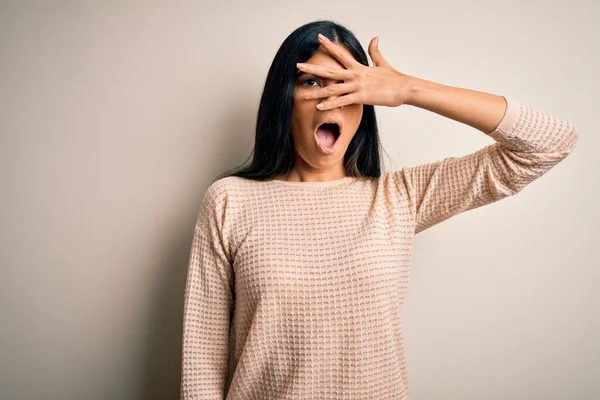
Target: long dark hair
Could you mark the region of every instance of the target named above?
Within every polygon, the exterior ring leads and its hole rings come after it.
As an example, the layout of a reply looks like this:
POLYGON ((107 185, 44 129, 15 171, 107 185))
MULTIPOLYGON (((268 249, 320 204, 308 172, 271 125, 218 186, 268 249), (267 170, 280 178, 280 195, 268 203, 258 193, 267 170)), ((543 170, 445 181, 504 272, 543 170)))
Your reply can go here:
MULTIPOLYGON (((215 181, 228 176, 237 176, 255 180, 267 180, 289 172, 293 168, 295 151, 291 130, 291 118, 296 69, 296 63, 305 62, 313 56, 320 46, 317 37, 320 32, 331 40, 346 47, 357 61, 368 67, 368 59, 360 43, 350 30, 330 20, 320 20, 300 26, 288 36, 278 50, 268 72, 257 115, 254 150, 246 162, 253 156, 251 164, 240 166, 216 176, 215 181)), ((380 144, 374 106, 365 104, 360 124, 344 156, 344 168, 347 176, 379 178, 381 174, 380 144)))

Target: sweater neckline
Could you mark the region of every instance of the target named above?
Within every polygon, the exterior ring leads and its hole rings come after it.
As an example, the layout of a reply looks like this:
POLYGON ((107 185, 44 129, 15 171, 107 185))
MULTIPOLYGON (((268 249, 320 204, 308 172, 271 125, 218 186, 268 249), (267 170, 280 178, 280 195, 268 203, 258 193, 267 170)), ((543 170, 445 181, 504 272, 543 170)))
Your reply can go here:
POLYGON ((273 184, 280 185, 284 185, 300 187, 323 187, 334 186, 349 182, 356 178, 351 176, 347 176, 345 177, 333 180, 323 181, 312 181, 304 182, 292 181, 272 180, 266 181, 273 184))

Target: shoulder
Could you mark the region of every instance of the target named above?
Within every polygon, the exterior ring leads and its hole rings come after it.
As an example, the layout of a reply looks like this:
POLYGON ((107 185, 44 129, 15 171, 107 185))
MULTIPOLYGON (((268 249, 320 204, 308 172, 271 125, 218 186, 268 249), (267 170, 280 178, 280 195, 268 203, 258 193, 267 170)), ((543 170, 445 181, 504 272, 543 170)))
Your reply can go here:
POLYGON ((386 196, 387 196, 394 201, 405 201, 408 199, 411 192, 411 185, 406 173, 408 168, 404 167, 399 169, 384 172, 381 176, 380 181, 380 185, 386 196))
POLYGON ((226 198, 228 193, 232 191, 233 189, 242 185, 247 185, 246 179, 235 176, 229 176, 217 180, 211 183, 206 190, 204 195, 205 199, 215 202, 221 201, 226 198))
POLYGON ((213 182, 209 185, 204 194, 204 201, 212 202, 213 203, 217 202, 227 195, 228 180, 230 180, 230 177, 226 177, 213 182))
POLYGON ((217 180, 211 183, 205 191, 202 202, 203 206, 219 209, 225 209, 236 197, 239 200, 241 194, 248 190, 253 181, 245 178, 234 176, 229 176, 217 180))
POLYGON ((387 187, 397 188, 404 186, 405 182, 404 181, 405 167, 397 170, 387 171, 382 174, 381 179, 382 183, 387 187))

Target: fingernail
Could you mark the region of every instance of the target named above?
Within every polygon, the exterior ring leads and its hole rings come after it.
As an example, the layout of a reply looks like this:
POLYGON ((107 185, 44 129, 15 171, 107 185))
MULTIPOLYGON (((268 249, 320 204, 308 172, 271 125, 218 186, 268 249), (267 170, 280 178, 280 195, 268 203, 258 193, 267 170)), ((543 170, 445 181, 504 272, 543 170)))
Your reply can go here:
POLYGON ((297 67, 298 69, 302 69, 306 68, 306 64, 302 63, 297 63, 297 67))
POLYGON ((325 36, 319 33, 318 38, 323 41, 326 41, 327 39, 325 36))
POLYGON ((378 37, 376 37, 375 40, 375 45, 378 46, 378 37))
POLYGON ((317 108, 319 108, 320 109, 324 107, 324 104, 320 103, 318 105, 317 103, 317 108))

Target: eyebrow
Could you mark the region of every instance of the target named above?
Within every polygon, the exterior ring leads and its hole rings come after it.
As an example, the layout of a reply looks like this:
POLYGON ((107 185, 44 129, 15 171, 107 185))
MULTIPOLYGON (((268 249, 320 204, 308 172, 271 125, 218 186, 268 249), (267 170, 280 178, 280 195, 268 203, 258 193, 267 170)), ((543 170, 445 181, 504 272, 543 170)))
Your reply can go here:
POLYGON ((295 74, 295 78, 294 79, 295 81, 299 79, 303 76, 305 75, 310 76, 314 76, 314 74, 311 74, 307 72, 299 70, 297 70, 295 74))

